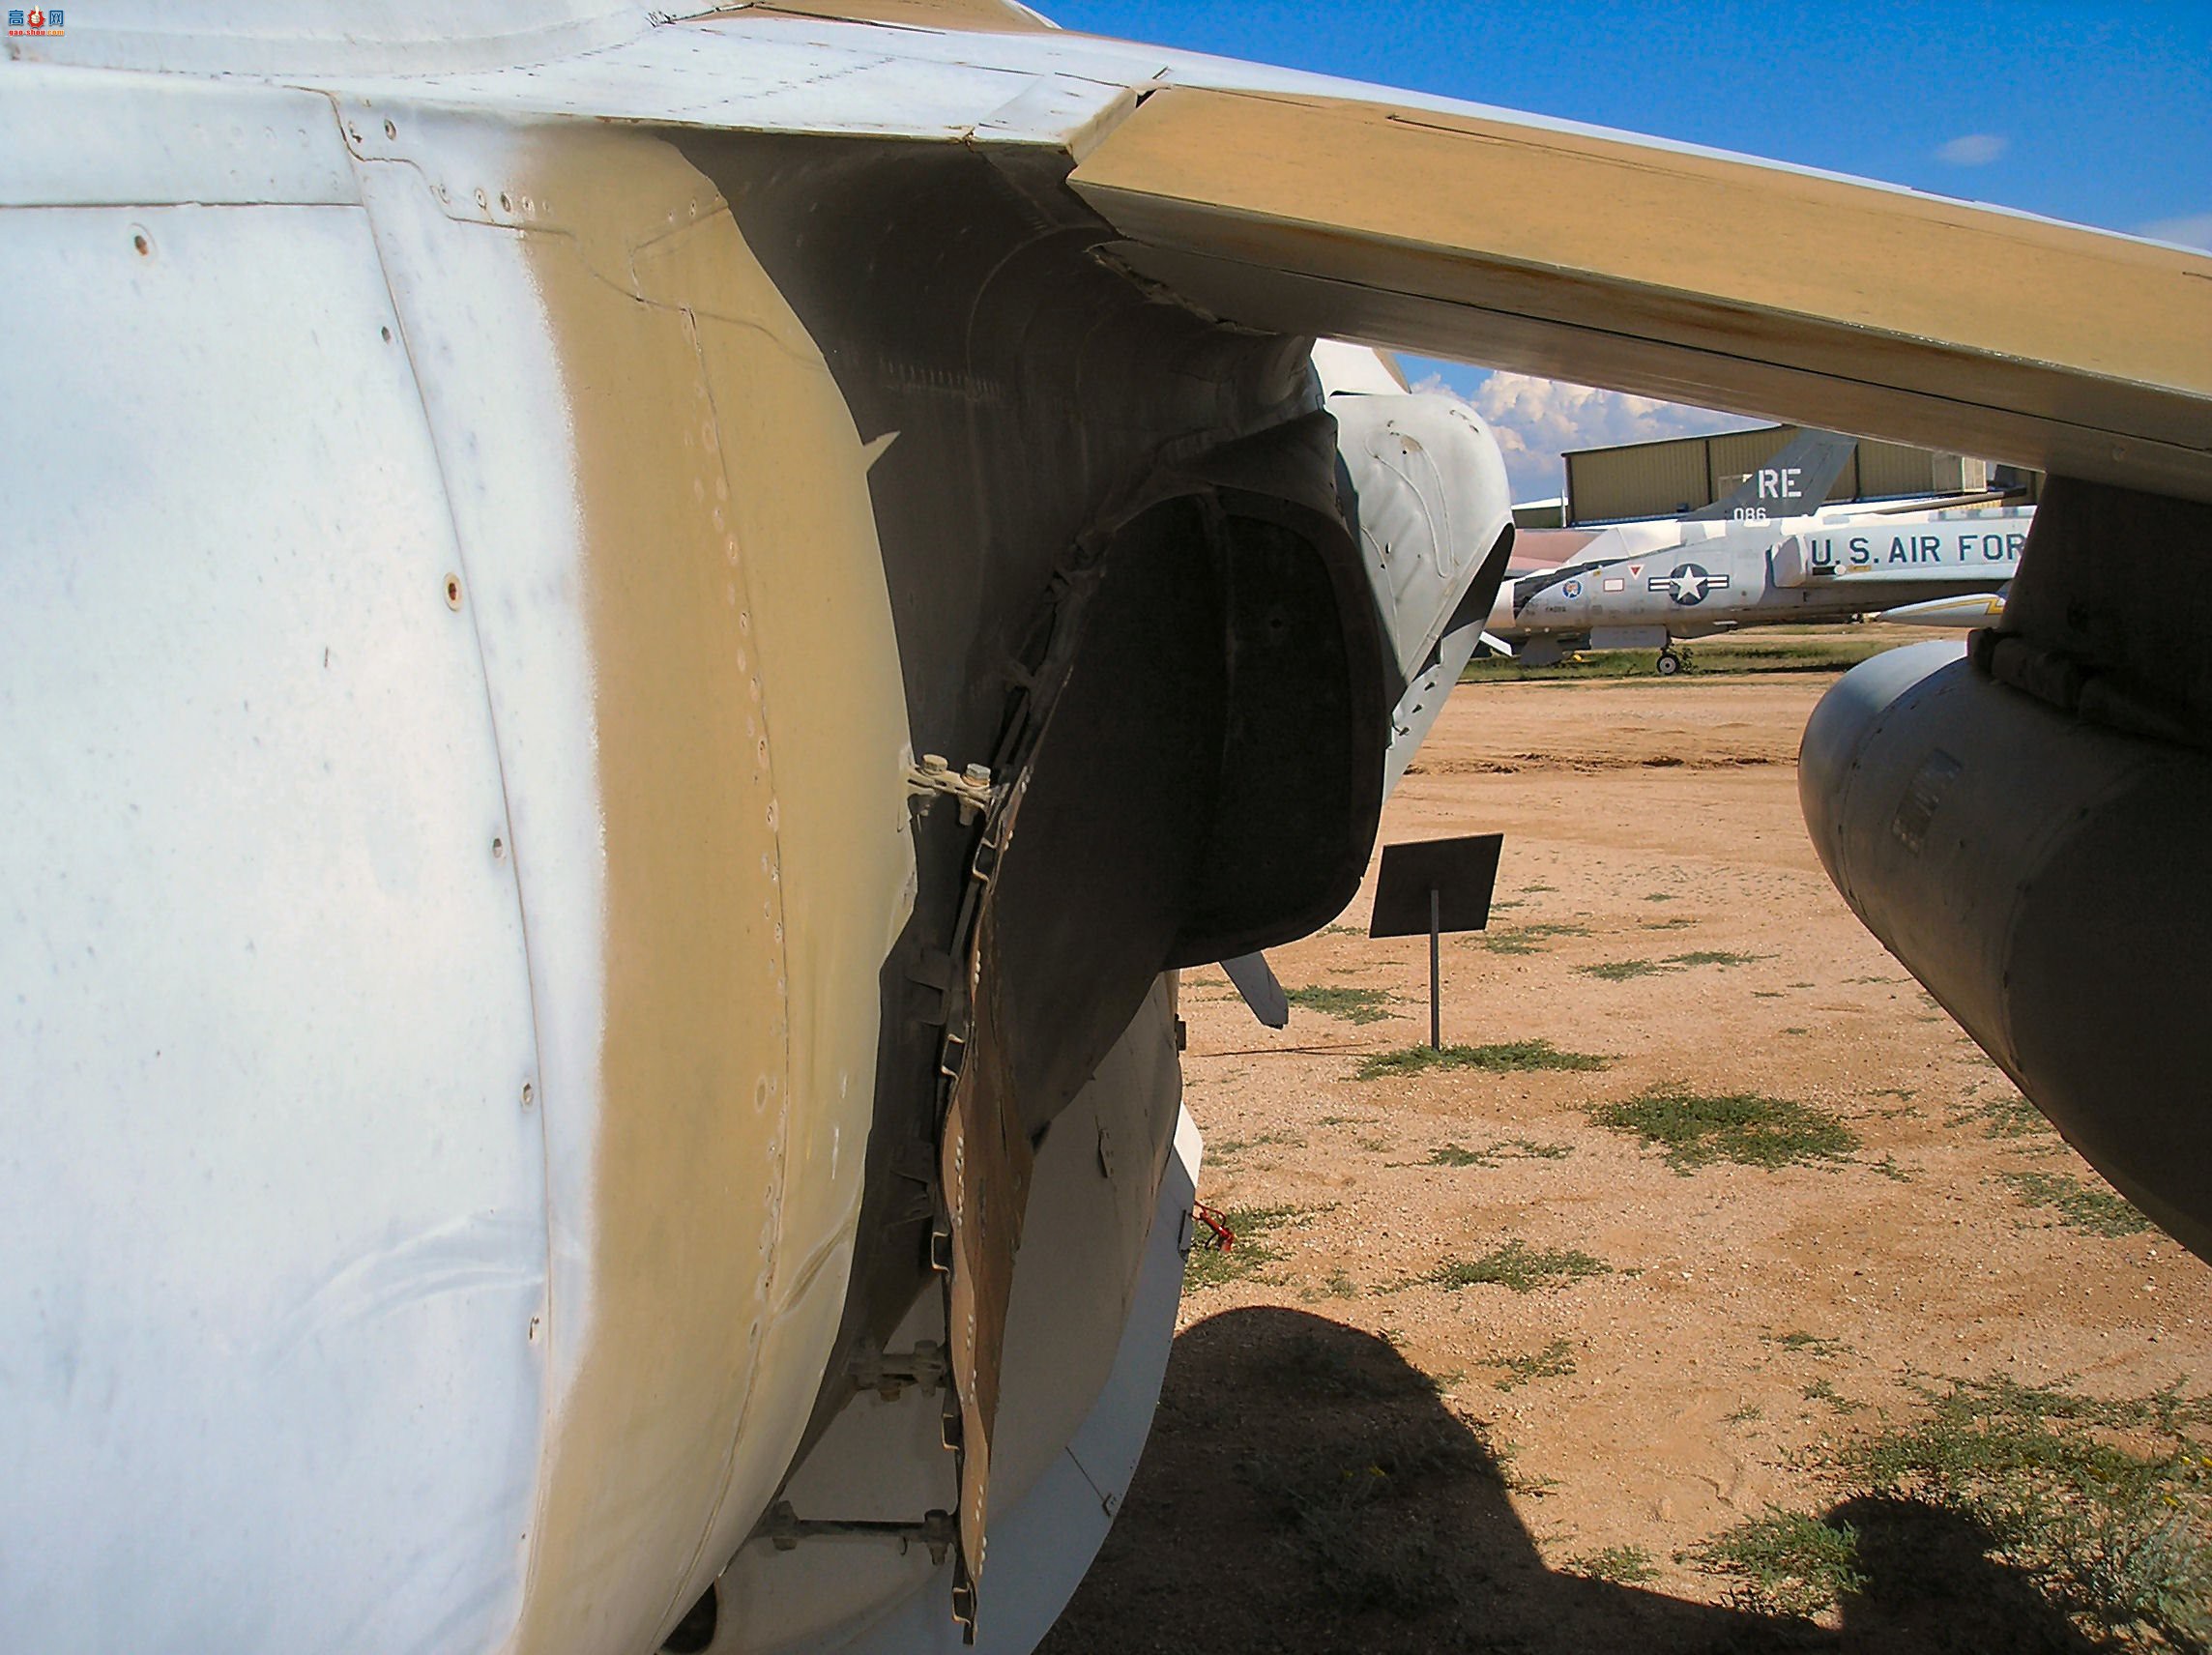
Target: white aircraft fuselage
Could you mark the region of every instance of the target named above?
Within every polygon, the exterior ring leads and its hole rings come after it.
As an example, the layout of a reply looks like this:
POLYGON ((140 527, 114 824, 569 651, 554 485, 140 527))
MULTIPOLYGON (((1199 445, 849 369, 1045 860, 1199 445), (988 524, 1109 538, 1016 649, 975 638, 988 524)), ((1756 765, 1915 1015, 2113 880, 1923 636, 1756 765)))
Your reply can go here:
MULTIPOLYGON (((1571 564, 1517 577, 1501 588, 1485 630, 1539 659, 1566 646, 1644 647, 1747 626, 1848 620, 1936 600, 1996 595, 2015 577, 2033 511, 1908 513, 1835 509, 1815 516, 1768 521, 1653 522, 1619 525, 1602 531, 1571 564)), ((2002 613, 2000 603, 1983 610, 1986 620, 2002 613)))

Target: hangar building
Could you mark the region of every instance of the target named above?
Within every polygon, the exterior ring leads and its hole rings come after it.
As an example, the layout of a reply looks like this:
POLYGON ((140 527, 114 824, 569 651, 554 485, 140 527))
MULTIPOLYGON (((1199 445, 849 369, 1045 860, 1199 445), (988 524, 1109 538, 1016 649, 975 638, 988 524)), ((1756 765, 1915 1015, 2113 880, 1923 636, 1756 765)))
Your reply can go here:
MULTIPOLYGON (((1798 434, 1796 425, 1781 425, 1565 453, 1564 526, 1595 525, 1644 518, 1682 516, 1724 497, 1798 434)), ((1827 497, 1830 502, 1872 501, 1934 494, 1975 493, 1989 488, 2024 487, 2032 501, 2039 475, 2019 473, 1964 455, 1863 439, 1827 497)))

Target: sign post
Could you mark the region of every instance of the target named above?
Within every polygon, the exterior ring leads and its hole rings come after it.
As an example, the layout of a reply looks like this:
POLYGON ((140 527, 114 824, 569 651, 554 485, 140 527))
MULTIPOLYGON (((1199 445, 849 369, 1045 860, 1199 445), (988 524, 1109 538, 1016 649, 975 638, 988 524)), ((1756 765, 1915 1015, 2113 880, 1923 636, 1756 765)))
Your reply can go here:
POLYGON ((1428 935, 1430 944, 1431 1049, 1441 1050, 1441 937, 1444 932, 1485 929, 1503 838, 1495 833, 1388 845, 1384 847, 1370 930, 1371 938, 1428 935))
POLYGON ((1433 1050, 1441 1051, 1441 891, 1433 886, 1429 892, 1430 923, 1430 969, 1431 1044, 1433 1050))

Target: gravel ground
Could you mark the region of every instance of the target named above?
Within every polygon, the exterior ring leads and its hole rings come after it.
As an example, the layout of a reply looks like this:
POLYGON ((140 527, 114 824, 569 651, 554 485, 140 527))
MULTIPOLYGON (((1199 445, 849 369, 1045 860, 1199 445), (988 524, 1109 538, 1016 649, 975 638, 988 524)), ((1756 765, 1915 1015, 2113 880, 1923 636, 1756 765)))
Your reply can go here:
POLYGON ((1373 875, 1339 925, 1269 956, 1287 988, 1369 990, 1370 1023, 1300 1005, 1282 1032, 1260 1028, 1216 970, 1185 973, 1187 1103, 1208 1138, 1201 1198, 1247 1213, 1245 1248, 1188 1294, 1152 1444, 1108 1547, 1046 1651, 1798 1648, 2089 1648, 1977 1535, 1939 1512, 1854 1506, 1872 1584, 1802 1618, 1749 1607, 1731 1579, 1688 1560, 1699 1544, 1776 1506, 1822 1512, 1853 1497, 1836 1467, 1848 1445, 1926 1407, 1919 1385, 1997 1377, 2113 1398, 2202 1389, 2212 1336, 2212 1270, 2153 1230, 2127 1232, 2128 1211, 1848 913, 1819 868, 1797 812, 1794 747, 1829 674, 1462 686, 1384 816, 1384 841, 1502 828, 1506 842, 1490 933, 1446 939, 1443 1039, 1469 1047, 1541 1039, 1604 1066, 1354 1078, 1363 1059, 1426 1041, 1427 942, 1366 939, 1373 875), (1592 1114, 1655 1093, 1797 1103, 1819 1158, 1773 1166, 1676 1155, 1592 1114))

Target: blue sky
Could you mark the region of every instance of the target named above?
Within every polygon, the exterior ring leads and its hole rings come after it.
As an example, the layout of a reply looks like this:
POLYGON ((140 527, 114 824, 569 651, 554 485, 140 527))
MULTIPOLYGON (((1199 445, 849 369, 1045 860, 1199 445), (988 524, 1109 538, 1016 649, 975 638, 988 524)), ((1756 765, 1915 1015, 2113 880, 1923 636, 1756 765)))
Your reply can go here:
MULTIPOLYGON (((1194 3, 1161 0, 1040 0, 1041 10, 1067 27, 1332 73, 1778 159, 2212 248, 2212 1, 2081 5, 1934 3, 1884 7, 1583 0, 1549 5, 1194 3)), ((1442 363, 1408 363, 1417 378, 1432 372, 1484 408, 1506 441, 1518 494, 1557 492, 1557 449, 1718 428, 1731 421, 1639 399, 1588 393, 1442 363)))

